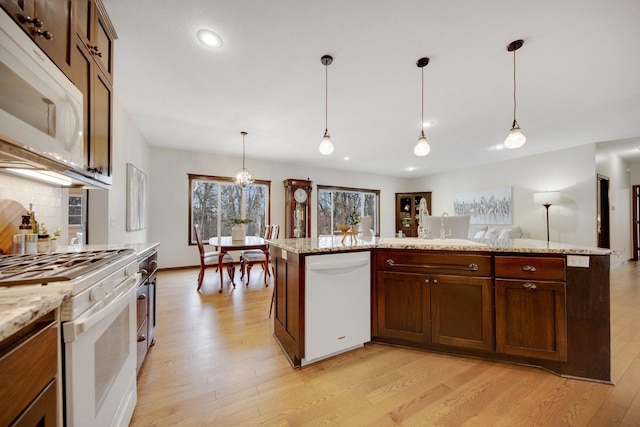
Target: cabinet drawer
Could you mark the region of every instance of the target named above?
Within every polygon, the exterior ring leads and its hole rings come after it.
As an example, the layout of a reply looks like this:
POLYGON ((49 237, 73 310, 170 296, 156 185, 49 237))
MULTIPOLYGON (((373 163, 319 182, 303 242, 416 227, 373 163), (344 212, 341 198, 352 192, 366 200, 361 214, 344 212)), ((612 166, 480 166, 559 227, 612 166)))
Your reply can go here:
POLYGON ((461 254, 448 253, 444 254, 440 251, 440 253, 419 252, 414 250, 407 251, 397 250, 390 250, 386 251, 378 251, 376 258, 376 266, 378 270, 410 272, 417 273, 427 273, 454 274, 464 276, 491 276, 491 257, 487 255, 461 254))
POLYGON ((148 282, 146 282, 138 288, 137 293, 137 321, 136 325, 139 327, 144 320, 147 316, 148 312, 148 295, 149 297, 148 288, 148 282))
POLYGON ((548 280, 565 281, 565 261, 564 257, 521 257, 497 256, 495 259, 495 273, 496 277, 507 278, 512 278, 530 280, 548 280))
POLYGON ((57 374, 57 325, 54 321, 47 324, 39 325, 36 329, 16 343, 15 347, 4 353, 0 353, 0 377, 3 385, 0 389, 0 401, 4 409, 0 412, 0 425, 7 425, 17 417, 41 392, 57 374))

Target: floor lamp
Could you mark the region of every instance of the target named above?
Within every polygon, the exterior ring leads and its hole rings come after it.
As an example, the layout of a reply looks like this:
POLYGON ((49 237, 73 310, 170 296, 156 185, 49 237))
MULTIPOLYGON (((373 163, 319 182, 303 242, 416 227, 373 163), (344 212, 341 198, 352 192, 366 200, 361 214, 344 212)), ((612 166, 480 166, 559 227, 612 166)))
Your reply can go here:
POLYGON ((552 204, 556 204, 560 202, 561 198, 561 193, 557 191, 550 191, 544 192, 534 193, 534 203, 543 205, 546 209, 546 222, 547 242, 549 242, 549 208, 552 204))

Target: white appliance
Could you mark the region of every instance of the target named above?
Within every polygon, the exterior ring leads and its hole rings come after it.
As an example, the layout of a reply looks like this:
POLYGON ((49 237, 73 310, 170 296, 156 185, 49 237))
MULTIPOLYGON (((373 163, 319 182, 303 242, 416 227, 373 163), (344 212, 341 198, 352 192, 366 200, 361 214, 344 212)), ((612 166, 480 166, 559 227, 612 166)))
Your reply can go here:
POLYGON ((97 173, 84 169, 85 161, 83 103, 83 94, 4 11, 0 9, 0 168, 12 173, 36 172, 43 172, 64 182, 69 186, 82 186, 86 184, 94 188, 109 188, 110 184, 99 182, 97 173))
POLYGON ((360 347, 371 340, 370 290, 371 256, 369 251, 355 252, 314 255, 305 257, 305 355, 301 362, 303 366, 346 351, 360 347))
POLYGON ((16 286, 65 286, 71 288, 71 297, 62 303, 60 317, 62 324, 62 404, 61 411, 64 415, 64 425, 70 427, 91 427, 128 426, 137 401, 136 386, 136 290, 141 279, 135 253, 131 248, 49 254, 0 256, 0 294, 3 287, 16 286))

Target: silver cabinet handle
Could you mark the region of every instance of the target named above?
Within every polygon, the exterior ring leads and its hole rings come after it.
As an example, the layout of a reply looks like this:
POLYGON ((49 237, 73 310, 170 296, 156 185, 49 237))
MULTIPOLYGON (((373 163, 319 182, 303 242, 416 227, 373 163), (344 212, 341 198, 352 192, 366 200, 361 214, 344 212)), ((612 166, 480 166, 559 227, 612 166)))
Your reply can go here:
POLYGON ((535 284, 531 283, 527 282, 529 283, 525 283, 521 286, 524 286, 522 287, 528 290, 533 290, 537 289, 537 286, 535 284))
POLYGON ((452 265, 444 264, 428 265, 417 265, 396 263, 391 259, 387 259, 386 264, 391 267, 406 267, 413 268, 436 269, 458 270, 473 271, 478 271, 478 265, 474 263, 469 264, 468 266, 452 265))
POLYGON ((536 268, 534 266, 528 265, 524 265, 526 266, 522 266, 522 271, 529 272, 536 272, 536 268))

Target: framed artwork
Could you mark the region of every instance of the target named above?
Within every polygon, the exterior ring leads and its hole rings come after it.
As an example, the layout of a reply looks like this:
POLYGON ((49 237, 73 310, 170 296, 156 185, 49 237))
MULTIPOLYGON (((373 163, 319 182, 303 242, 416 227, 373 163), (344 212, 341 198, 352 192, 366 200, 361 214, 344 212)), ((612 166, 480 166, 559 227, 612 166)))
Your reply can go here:
POLYGON ((512 224, 512 187, 499 188, 487 190, 455 193, 454 198, 454 209, 455 215, 471 215, 470 224, 512 224))
POLYGON ((126 231, 131 231, 146 229, 145 217, 146 219, 146 175, 132 164, 127 163, 127 181, 126 204, 126 231))

